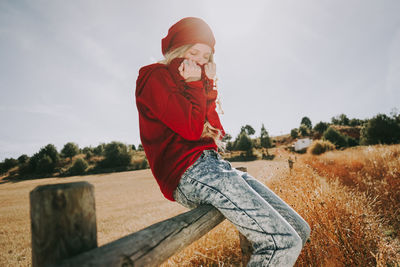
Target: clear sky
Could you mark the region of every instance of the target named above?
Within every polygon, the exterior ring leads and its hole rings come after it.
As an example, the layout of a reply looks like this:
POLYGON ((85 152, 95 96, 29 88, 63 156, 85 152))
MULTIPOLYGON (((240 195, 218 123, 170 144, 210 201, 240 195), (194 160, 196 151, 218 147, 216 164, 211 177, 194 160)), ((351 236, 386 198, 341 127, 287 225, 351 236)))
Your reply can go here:
POLYGON ((393 108, 400 108, 400 1, 337 0, 283 1, 172 1, 118 1, 79 0, 65 1, 25 1, 1 0, 0 7, 0 160, 25 154, 31 155, 50 142, 60 150, 66 142, 76 142, 80 147, 97 145, 102 142, 119 141, 128 144, 139 144, 138 114, 135 103, 134 90, 139 67, 161 60, 161 41, 171 25, 184 17, 195 16, 204 19, 213 30, 216 38, 216 59, 219 90, 225 114, 220 117, 226 131, 235 137, 243 124, 251 124, 259 135, 262 122, 271 136, 284 134, 299 126, 302 116, 308 116, 314 125, 320 121, 330 121, 331 117, 344 113, 350 118, 366 119, 380 113, 389 114, 393 108))

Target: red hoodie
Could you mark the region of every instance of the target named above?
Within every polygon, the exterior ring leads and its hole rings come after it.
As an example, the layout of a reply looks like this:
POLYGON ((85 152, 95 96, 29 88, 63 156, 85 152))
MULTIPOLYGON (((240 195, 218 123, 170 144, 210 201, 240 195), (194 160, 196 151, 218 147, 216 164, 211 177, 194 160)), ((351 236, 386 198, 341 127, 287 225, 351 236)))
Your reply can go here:
POLYGON ((174 201, 173 193, 177 186, 181 176, 199 157, 203 150, 211 149, 218 150, 213 138, 200 138, 206 118, 211 125, 221 130, 223 136, 225 133, 215 109, 215 100, 217 96, 217 91, 212 89, 214 82, 206 77, 203 69, 201 81, 185 82, 183 77, 179 73, 178 68, 184 59, 176 58, 168 65, 157 63, 142 67, 139 71, 136 87, 136 102, 138 110, 141 141, 153 174, 157 181, 161 191, 167 199, 174 201))

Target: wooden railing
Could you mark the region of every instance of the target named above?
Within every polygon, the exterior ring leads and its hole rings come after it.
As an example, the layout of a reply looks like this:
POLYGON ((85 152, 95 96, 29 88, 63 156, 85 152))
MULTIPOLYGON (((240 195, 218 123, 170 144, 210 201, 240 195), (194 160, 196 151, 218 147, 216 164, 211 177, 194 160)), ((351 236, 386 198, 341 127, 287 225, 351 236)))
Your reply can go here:
MULTIPOLYGON (((158 266, 167 259, 204 235, 224 220, 224 216, 212 206, 205 205, 174 217, 152 225, 144 229, 102 246, 98 248, 97 241, 97 235, 94 190, 94 186, 86 182, 76 182, 60 184, 39 186, 30 192, 31 231, 32 235, 32 267, 52 266, 158 266)), ((251 251, 251 245, 243 235, 239 234, 243 257, 242 261, 243 267, 247 264, 251 251)))

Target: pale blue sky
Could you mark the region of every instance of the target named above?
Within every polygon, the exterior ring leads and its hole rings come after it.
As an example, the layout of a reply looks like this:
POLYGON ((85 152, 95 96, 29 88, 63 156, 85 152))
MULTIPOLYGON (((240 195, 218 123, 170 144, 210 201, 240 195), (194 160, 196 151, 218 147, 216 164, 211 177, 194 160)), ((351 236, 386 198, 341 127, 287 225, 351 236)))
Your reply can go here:
POLYGON ((314 124, 320 121, 330 121, 331 117, 344 113, 351 118, 369 118, 379 113, 389 114, 392 108, 400 108, 400 1, 294 1, 87 1, 9 1, 1 0, 0 5, 0 117, 2 128, 0 132, 0 160, 25 154, 31 155, 50 142, 60 150, 65 143, 72 141, 82 147, 115 140, 130 144, 139 144, 138 116, 134 96, 135 84, 139 68, 161 59, 161 41, 171 25, 183 17, 194 16, 204 19, 213 29, 216 39, 216 59, 220 93, 225 114, 220 116, 226 131, 235 137, 243 124, 251 124, 258 135, 262 122, 271 135, 286 133, 298 126, 303 116, 308 116, 314 124))

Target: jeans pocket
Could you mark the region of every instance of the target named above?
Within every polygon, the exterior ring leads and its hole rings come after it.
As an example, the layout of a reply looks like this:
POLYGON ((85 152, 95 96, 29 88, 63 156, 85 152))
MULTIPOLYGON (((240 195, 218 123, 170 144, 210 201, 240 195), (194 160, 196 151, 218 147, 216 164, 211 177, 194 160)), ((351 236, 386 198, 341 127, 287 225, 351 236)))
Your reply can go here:
POLYGON ((187 197, 182 191, 180 188, 179 184, 178 186, 175 191, 174 190, 173 196, 176 202, 177 202, 183 206, 189 209, 193 209, 199 206, 199 204, 197 204, 187 198, 187 197))

